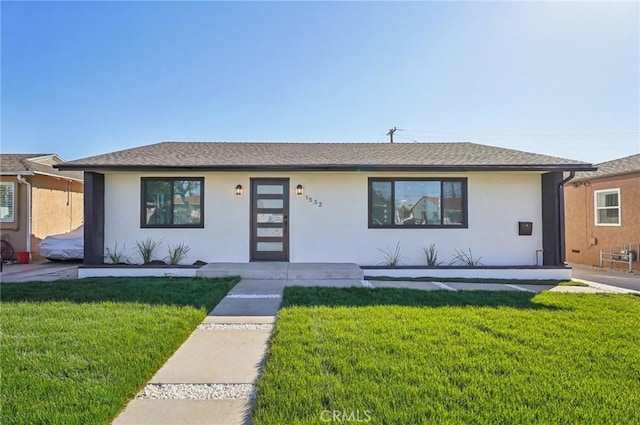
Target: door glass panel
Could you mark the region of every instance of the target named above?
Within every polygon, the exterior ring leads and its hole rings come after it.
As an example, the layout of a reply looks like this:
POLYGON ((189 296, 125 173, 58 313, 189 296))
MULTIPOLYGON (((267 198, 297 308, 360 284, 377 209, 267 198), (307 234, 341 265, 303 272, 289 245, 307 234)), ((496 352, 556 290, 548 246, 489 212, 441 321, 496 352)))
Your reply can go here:
POLYGON ((257 223, 282 223, 283 221, 283 214, 257 214, 257 223))
POLYGON ((283 229, 281 228, 268 228, 258 227, 257 230, 257 236, 260 237, 282 237, 283 235, 283 229))
POLYGON ((257 194, 283 194, 283 185, 257 185, 257 194))
POLYGON ((275 209, 279 209, 283 208, 283 199, 258 199, 257 202, 257 207, 260 209, 264 208, 275 209))
POLYGON ((257 251, 283 251, 283 243, 279 242, 258 242, 257 245, 257 251))

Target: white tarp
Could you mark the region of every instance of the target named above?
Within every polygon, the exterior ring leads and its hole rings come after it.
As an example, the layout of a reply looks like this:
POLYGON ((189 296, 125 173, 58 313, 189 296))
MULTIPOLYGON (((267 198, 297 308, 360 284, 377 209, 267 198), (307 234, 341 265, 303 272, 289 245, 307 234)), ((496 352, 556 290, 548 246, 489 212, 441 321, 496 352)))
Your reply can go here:
POLYGON ((62 260, 83 259, 84 251, 84 226, 83 225, 70 232, 57 235, 48 236, 39 244, 39 251, 41 256, 49 259, 58 260, 62 260))

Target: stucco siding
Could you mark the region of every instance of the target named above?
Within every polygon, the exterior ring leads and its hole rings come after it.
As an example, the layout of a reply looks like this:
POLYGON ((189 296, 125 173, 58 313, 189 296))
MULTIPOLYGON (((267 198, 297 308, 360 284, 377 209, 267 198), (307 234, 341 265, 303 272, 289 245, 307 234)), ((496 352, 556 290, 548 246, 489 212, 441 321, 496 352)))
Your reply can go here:
MULTIPOLYGON (((83 221, 83 186, 81 182, 72 182, 62 179, 40 175, 24 176, 24 178, 32 184, 31 193, 31 250, 33 259, 39 259, 38 245, 47 236, 67 232, 79 226, 83 221)), ((27 250, 28 215, 27 204, 28 185, 24 184, 19 184, 14 176, 3 176, 1 182, 14 182, 16 190, 15 209, 15 222, 0 222, 2 237, 9 241, 14 249, 15 253, 27 250)))
POLYGON ((481 256, 484 265, 536 265, 536 253, 542 246, 541 186, 539 173, 248 173, 233 173, 180 173, 173 176, 204 177, 205 194, 204 229, 149 229, 140 227, 140 177, 172 176, 166 173, 110 173, 105 176, 105 248, 124 245, 132 261, 139 262, 140 258, 134 254, 135 242, 150 237, 163 243, 159 257, 165 257, 167 245, 185 242, 192 248, 185 263, 196 261, 248 262, 250 257, 250 177, 276 177, 290 179, 290 211, 289 216, 290 262, 353 262, 363 265, 375 265, 383 262, 383 255, 378 249, 392 249, 400 242, 404 265, 425 265, 423 247, 435 242, 441 259, 447 264, 456 249, 472 249, 474 256, 481 256), (368 229, 368 177, 468 177, 468 229, 368 229), (533 236, 518 236, 518 221, 533 221, 533 236), (244 187, 244 194, 236 197, 234 189, 238 183, 244 187), (294 189, 300 183, 304 188, 304 195, 297 196, 294 189), (307 196, 322 203, 322 207, 307 200, 307 196))
MULTIPOLYGON (((570 263, 599 266, 599 253, 601 249, 608 252, 611 245, 640 244, 640 172, 621 176, 603 177, 569 183, 565 186, 566 246, 566 259, 570 263), (594 191, 619 188, 620 192, 620 225, 612 226, 595 225, 595 210, 594 191)), ((621 268, 625 265, 616 265, 621 268)))
POLYGON ((39 175, 35 175, 32 179, 32 249, 34 258, 39 258, 38 245, 46 236, 68 232, 78 227, 83 221, 83 183, 39 175))

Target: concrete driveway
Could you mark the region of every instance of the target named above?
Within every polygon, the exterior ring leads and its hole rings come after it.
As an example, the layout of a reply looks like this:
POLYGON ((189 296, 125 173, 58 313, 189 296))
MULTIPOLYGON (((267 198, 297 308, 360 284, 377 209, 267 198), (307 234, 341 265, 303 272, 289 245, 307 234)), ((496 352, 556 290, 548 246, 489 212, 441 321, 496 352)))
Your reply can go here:
POLYGON ((40 262, 34 262, 27 264, 4 264, 0 277, 0 282, 15 282, 38 281, 53 281, 63 279, 78 279, 78 267, 82 262, 56 262, 42 261, 40 262))
POLYGON ((620 288, 640 291, 640 274, 636 273, 630 273, 623 271, 615 271, 608 269, 602 269, 586 266, 572 265, 572 278, 614 286, 620 288))

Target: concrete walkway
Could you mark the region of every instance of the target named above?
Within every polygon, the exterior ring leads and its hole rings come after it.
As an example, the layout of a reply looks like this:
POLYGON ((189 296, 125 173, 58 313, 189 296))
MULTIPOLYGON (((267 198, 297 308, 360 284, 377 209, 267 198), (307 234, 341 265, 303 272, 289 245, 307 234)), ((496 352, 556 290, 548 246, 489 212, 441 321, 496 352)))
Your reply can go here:
POLYGON ((264 362, 276 315, 280 306, 285 280, 278 279, 258 280, 246 279, 238 283, 205 319, 185 342, 156 374, 138 396, 130 402, 113 423, 118 425, 149 424, 167 425, 172 424, 251 424, 251 412, 255 398, 255 385, 264 362))

